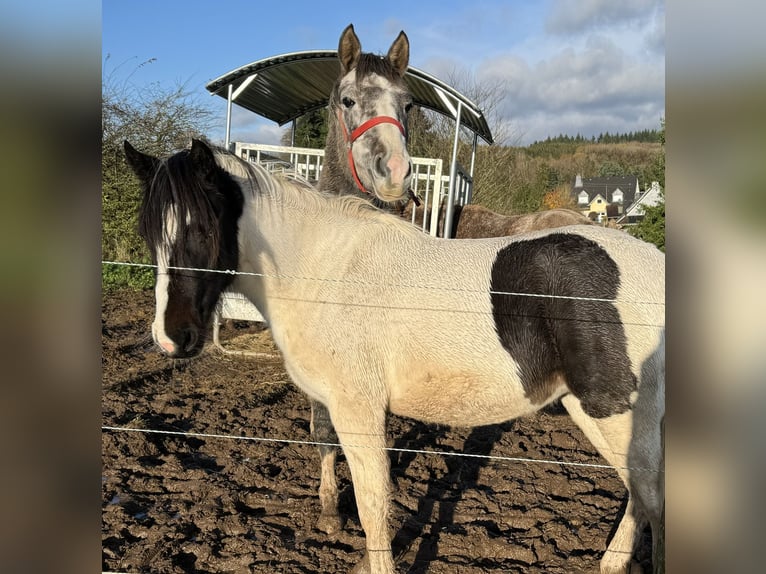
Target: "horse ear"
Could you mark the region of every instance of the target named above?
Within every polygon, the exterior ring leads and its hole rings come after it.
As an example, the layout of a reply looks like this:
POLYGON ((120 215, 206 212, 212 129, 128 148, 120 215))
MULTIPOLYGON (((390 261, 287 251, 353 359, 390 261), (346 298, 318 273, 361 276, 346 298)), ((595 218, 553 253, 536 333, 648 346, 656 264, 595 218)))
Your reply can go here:
POLYGON ((361 53, 361 44, 354 31, 353 24, 349 24, 342 33, 339 41, 338 50, 338 55, 341 65, 341 76, 345 75, 357 66, 361 53))
POLYGON ((387 58, 398 73, 400 77, 403 77, 408 68, 409 56, 409 41, 407 36, 404 31, 401 31, 397 38, 392 44, 387 54, 387 58))
POLYGON ((190 153, 191 160, 195 170, 205 179, 211 179, 216 169, 217 165, 212 150, 203 141, 193 138, 190 153))
POLYGON ((138 151, 125 139, 124 147, 126 158, 129 165, 140 180, 145 183, 151 181, 155 174, 159 163, 158 159, 154 157, 138 151))

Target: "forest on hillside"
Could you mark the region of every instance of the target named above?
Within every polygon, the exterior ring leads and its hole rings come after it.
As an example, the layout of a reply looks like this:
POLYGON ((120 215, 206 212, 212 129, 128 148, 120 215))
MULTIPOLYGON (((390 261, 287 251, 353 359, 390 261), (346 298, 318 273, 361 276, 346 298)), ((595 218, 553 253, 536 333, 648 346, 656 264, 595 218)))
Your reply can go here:
POLYGON ((656 143, 660 139, 659 131, 655 129, 646 129, 633 132, 611 134, 607 131, 601 133, 597 136, 593 136, 589 139, 584 137, 579 133, 574 136, 559 134, 558 136, 548 137, 542 141, 536 141, 531 144, 529 148, 534 148, 538 146, 543 146, 547 144, 556 143, 618 143, 637 142, 656 143))
MULTIPOLYGON (((555 207, 575 207, 569 191, 577 173, 586 178, 608 176, 637 175, 641 189, 647 188, 656 180, 664 188, 664 152, 662 145, 665 130, 663 125, 661 130, 646 130, 624 134, 602 134, 597 138, 559 135, 527 146, 498 145, 478 145, 475 163, 473 201, 499 213, 510 214, 527 213, 555 207)), ((412 108, 408 121, 408 150, 415 157, 441 158, 449 166, 454 139, 454 122, 435 113, 412 108)), ((319 110, 305 115, 296 122, 295 146, 323 148, 326 135, 326 110, 319 110)), ((465 167, 470 166, 472 137, 462 132, 459 143, 458 160, 465 167)), ((288 144, 292 136, 290 127, 283 134, 283 143, 288 144)))

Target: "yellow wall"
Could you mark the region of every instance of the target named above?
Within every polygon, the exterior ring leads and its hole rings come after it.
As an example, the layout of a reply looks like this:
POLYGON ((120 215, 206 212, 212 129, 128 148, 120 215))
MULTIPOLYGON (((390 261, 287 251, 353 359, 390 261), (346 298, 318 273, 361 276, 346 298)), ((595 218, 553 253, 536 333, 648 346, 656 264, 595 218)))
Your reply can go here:
POLYGON ((593 199, 589 205, 588 212, 602 213, 606 217, 606 209, 608 204, 606 200, 599 194, 593 199))

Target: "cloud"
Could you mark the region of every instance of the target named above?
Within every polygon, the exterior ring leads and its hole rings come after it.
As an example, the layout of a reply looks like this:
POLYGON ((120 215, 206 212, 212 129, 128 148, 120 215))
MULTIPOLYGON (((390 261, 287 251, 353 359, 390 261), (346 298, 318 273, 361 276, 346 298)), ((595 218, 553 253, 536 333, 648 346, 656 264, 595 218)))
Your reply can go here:
MULTIPOLYGON (((470 10, 415 27, 396 17, 382 19, 374 24, 360 22, 357 31, 366 51, 384 53, 401 29, 407 31, 413 46, 411 64, 452 85, 484 108, 494 132, 502 138, 509 133, 522 138, 522 144, 562 133, 589 137, 607 131, 613 133, 658 128, 665 113, 665 9, 663 0, 584 0, 578 3, 553 0, 551 4, 516 5, 485 3, 480 11, 470 10), (482 101, 483 88, 489 88, 492 101, 482 101), (456 28, 470 19, 473 24, 458 34, 456 28)), ((284 130, 247 112, 235 111, 232 138, 277 144, 284 130)), ((221 133, 225 124, 224 112, 221 133)))
MULTIPOLYGON (((237 141, 273 145, 281 145, 281 138, 285 130, 289 129, 289 125, 279 126, 275 123, 243 108, 233 105, 230 138, 232 142, 237 141)), ((210 131, 209 136, 214 143, 221 144, 225 143, 226 115, 225 105, 224 108, 214 112, 213 127, 210 131)))
POLYGON ((477 82, 500 83, 507 87, 507 93, 498 111, 501 121, 514 126, 513 133, 521 132, 524 143, 561 133, 573 135, 578 132, 587 137, 606 131, 622 132, 658 127, 660 118, 664 113, 664 61, 658 58, 644 59, 630 55, 612 40, 602 36, 593 36, 587 39, 583 48, 564 47, 552 55, 533 64, 518 56, 505 55, 487 59, 477 69, 477 82))
POLYGON ((665 14, 664 11, 655 13, 646 35, 646 44, 655 52, 662 55, 664 59, 665 49, 665 14))
POLYGON ((391 38, 390 42, 393 42, 401 31, 405 31, 406 34, 409 23, 397 18, 387 18, 383 23, 382 29, 385 36, 391 38))
POLYGON ((281 139, 282 135, 289 126, 281 127, 267 120, 260 120, 247 126, 239 125, 236 129, 232 128, 231 137, 231 141, 254 142, 270 145, 281 145, 281 139))
POLYGON ((613 0, 582 0, 575 2, 568 0, 556 0, 546 20, 546 29, 550 34, 561 35, 579 34, 602 27, 620 26, 642 20, 665 3, 660 0, 622 0, 618 2, 613 0))
MULTIPOLYGON (((427 57, 422 68, 471 96, 455 78, 467 80, 481 86, 502 86, 502 99, 492 107, 491 127, 498 134, 514 133, 523 145, 559 133, 588 136, 608 131, 612 133, 658 128, 665 113, 665 12, 663 0, 629 0, 623 3, 610 0, 555 1, 545 9, 543 4, 514 14, 506 35, 509 39, 498 43, 497 33, 471 39, 467 49, 462 41, 458 50, 444 49, 427 57)), ((485 107, 485 102, 475 99, 479 107, 485 107)), ((493 23, 500 27, 501 18, 493 23)))

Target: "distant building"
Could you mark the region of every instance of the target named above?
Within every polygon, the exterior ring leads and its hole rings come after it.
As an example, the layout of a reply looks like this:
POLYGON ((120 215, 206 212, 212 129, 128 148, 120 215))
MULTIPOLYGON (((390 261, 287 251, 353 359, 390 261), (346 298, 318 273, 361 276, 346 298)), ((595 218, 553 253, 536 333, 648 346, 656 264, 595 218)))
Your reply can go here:
POLYGON ((617 220, 617 224, 632 224, 642 220, 645 214, 644 207, 654 206, 661 202, 662 198, 659 182, 653 181, 651 187, 638 197, 621 218, 617 220))
MULTIPOLYGON (((644 211, 638 206, 628 217, 628 212, 633 209, 639 198, 645 196, 647 192, 642 195, 640 190, 637 175, 585 178, 578 174, 572 188, 572 193, 578 209, 585 215, 595 221, 602 223, 611 220, 617 223, 633 223, 643 217, 644 211)), ((645 201, 642 205, 651 205, 645 201)), ((657 199, 660 191, 657 191, 657 199)))

